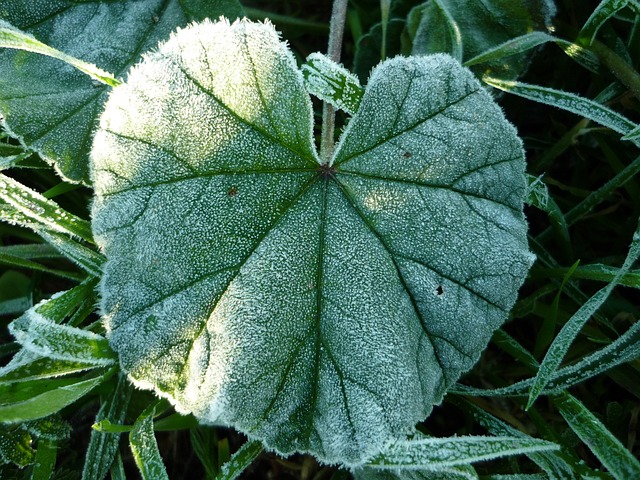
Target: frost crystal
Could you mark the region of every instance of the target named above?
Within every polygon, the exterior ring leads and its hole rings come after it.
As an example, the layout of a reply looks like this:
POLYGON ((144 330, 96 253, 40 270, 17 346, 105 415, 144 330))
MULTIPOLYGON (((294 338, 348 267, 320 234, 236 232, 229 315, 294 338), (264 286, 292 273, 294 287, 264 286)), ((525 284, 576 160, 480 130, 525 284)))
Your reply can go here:
POLYGON ((309 452, 326 462, 359 465, 395 438, 402 437, 440 401, 448 386, 473 365, 495 329, 504 321, 532 260, 527 247, 522 201, 525 190, 523 150, 512 126, 467 70, 447 56, 389 60, 374 70, 359 109, 346 130, 331 165, 320 165, 312 139, 312 107, 295 60, 270 24, 206 22, 181 30, 130 72, 127 82, 112 91, 92 151, 96 199, 93 210, 94 235, 108 258, 101 288, 104 319, 111 345, 133 382, 170 399, 179 411, 191 412, 203 422, 231 425, 282 454, 309 452))

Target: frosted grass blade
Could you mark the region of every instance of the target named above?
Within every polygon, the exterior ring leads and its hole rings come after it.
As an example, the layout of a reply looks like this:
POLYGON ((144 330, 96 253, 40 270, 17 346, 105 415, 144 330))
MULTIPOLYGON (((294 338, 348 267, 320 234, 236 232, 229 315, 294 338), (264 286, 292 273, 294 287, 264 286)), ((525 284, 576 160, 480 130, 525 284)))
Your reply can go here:
POLYGON ((604 23, 610 19, 613 15, 626 6, 630 2, 627 0, 602 0, 585 23, 578 36, 579 40, 588 45, 592 44, 597 33, 604 23))
POLYGON ((132 430, 129 436, 130 445, 134 458, 140 472, 143 480, 169 480, 168 476, 159 451, 155 437, 153 425, 153 417, 155 410, 155 404, 154 407, 143 412, 136 421, 132 430))
MULTIPOLYGON (((87 450, 82 476, 82 480, 101 480, 105 478, 117 454, 121 434, 99 431, 94 428, 91 433, 90 441, 87 450)), ((121 373, 118 378, 117 385, 113 393, 102 405, 96 417, 96 423, 106 419, 115 423, 120 423, 124 421, 131 394, 133 389, 127 380, 125 375, 121 373)))
POLYGON ((23 32, 4 21, 0 20, 0 47, 23 50, 48 56, 65 62, 81 71, 97 81, 112 87, 118 86, 121 82, 114 78, 113 74, 104 71, 96 66, 73 57, 51 47, 39 41, 31 35, 23 32))
POLYGON ((30 309, 22 316, 9 325, 9 331, 24 348, 39 355, 53 359, 102 366, 113 365, 116 361, 116 356, 109 346, 108 341, 100 335, 82 329, 59 324, 38 313, 38 308, 44 304, 42 303, 30 309))
POLYGON ((570 346, 588 320, 599 308, 609 296, 624 274, 629 270, 640 254, 640 229, 637 229, 627 256, 623 264, 612 281, 606 286, 597 292, 584 304, 578 310, 563 327, 553 341, 546 354, 541 364, 532 386, 527 404, 525 408, 528 409, 550 381, 554 373, 564 358, 570 346))
MULTIPOLYGON (((640 322, 635 322, 623 335, 607 346, 589 355, 577 363, 557 370, 541 394, 555 394, 626 362, 636 359, 640 356, 640 322)), ((449 389, 451 393, 473 396, 526 396, 528 391, 533 384, 534 379, 530 378, 506 387, 491 389, 481 389, 458 384, 449 389)))
POLYGON ((79 266, 89 274, 95 276, 100 276, 102 271, 101 267, 105 260, 103 256, 87 247, 74 238, 65 233, 61 233, 51 229, 47 222, 42 223, 20 211, 11 205, 4 203, 0 200, 0 219, 11 224, 21 225, 32 230, 45 240, 49 244, 67 258, 79 266))
POLYGON ((0 369, 0 385, 5 384, 19 382, 26 382, 40 379, 57 377, 69 374, 98 368, 95 365, 75 362, 58 360, 42 357, 26 350, 22 349, 15 355, 9 363, 0 369))
MULTIPOLYGON (((498 419, 476 405, 468 401, 460 399, 454 399, 453 403, 459 406, 473 415, 474 419, 490 433, 499 436, 511 436, 521 438, 533 438, 528 435, 498 419)), ((571 466, 555 451, 544 451, 526 454, 528 457, 548 474, 550 479, 559 480, 570 478, 574 472, 571 466)))
POLYGON ((600 421, 597 417, 590 412, 584 405, 572 396, 565 393, 554 401, 564 419, 575 433, 587 446, 617 480, 625 480, 640 478, 640 463, 600 421))
POLYGON ((3 405, 0 405, 0 423, 14 423, 41 418, 52 414, 73 403, 87 394, 94 388, 105 380, 109 372, 105 374, 85 380, 80 380, 39 394, 25 400, 15 402, 3 405))
POLYGON ((440 438, 428 438, 417 440, 400 441, 391 445, 383 452, 375 456, 367 462, 367 466, 378 468, 424 469, 437 471, 439 469, 508 456, 555 450, 560 447, 552 442, 531 438, 526 439, 510 436, 493 437, 487 436, 468 436, 466 437, 440 438))
POLYGON ((249 441, 243 445, 237 452, 232 455, 231 459, 222 466, 221 471, 215 478, 215 480, 234 480, 240 476, 262 452, 263 448, 261 442, 257 441, 249 441))
POLYGON ((342 66, 334 62, 324 55, 316 52, 310 55, 301 69, 306 90, 313 95, 352 115, 356 112, 360 104, 364 91, 357 77, 342 66))
POLYGON ((91 243, 92 237, 90 223, 60 208, 57 204, 6 175, 0 174, 0 199, 12 206, 28 219, 46 227, 50 230, 80 238, 91 243))
POLYGON ((600 104, 572 93, 535 85, 514 81, 501 80, 493 77, 485 76, 482 80, 496 88, 536 102, 542 103, 580 115, 624 135, 628 134, 638 126, 623 116, 600 104))

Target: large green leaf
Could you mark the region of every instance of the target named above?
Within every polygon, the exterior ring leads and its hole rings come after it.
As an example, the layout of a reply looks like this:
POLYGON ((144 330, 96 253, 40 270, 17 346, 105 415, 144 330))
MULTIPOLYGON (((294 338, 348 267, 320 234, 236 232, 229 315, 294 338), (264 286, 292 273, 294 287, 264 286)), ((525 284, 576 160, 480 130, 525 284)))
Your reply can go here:
MULTIPOLYGON (((468 60, 507 41, 535 30, 547 30, 555 10, 553 0, 429 0, 413 9, 408 18, 407 33, 411 41, 413 55, 422 55, 440 52, 452 54, 461 60, 468 60)), ((487 63, 473 66, 472 69, 479 77, 488 71, 497 78, 516 79, 528 65, 529 55, 525 53, 487 63)))
POLYGON ((373 73, 358 110, 345 131, 331 163, 318 159, 312 142, 312 105, 292 55, 269 24, 206 22, 181 31, 131 71, 127 82, 115 88, 102 118, 92 152, 96 196, 93 223, 95 238, 108 258, 101 286, 103 316, 111 344, 134 383, 171 399, 180 412, 191 412, 203 422, 230 424, 278 452, 310 451, 324 461, 357 465, 380 450, 393 437, 402 436, 429 413, 451 384, 475 363, 496 328, 505 320, 533 258, 528 251, 522 203, 526 187, 522 146, 512 126, 470 73, 449 57, 395 58, 380 65, 373 73))
MULTIPOLYGON (((141 53, 151 49, 177 27, 186 25, 189 21, 224 15, 231 17, 241 15, 242 11, 236 0, 139 0, 135 1, 119 0, 78 1, 74 0, 1 0, 0 5, 0 19, 32 35, 45 44, 86 62, 94 64, 119 76, 140 59, 141 53)), ((63 177, 74 182, 89 182, 88 156, 91 144, 92 133, 110 88, 97 82, 63 62, 39 54, 12 50, 0 50, 0 109, 5 128, 56 166, 63 177)))

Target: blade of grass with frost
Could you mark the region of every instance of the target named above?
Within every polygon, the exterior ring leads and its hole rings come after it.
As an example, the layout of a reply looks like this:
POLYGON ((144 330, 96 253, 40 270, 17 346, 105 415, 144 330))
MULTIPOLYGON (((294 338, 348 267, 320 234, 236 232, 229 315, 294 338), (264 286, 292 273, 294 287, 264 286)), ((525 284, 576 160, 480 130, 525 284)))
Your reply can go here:
POLYGON ((132 430, 129 436, 130 447, 136 464, 139 470, 143 480, 169 480, 154 434, 153 418, 155 411, 156 402, 141 414, 136 421, 132 430))
POLYGON ((588 446, 591 451, 617 480, 640 479, 640 461, 630 452, 621 443, 584 405, 568 393, 564 393, 553 401, 563 417, 577 436, 588 446))
POLYGON ((570 346, 588 320, 609 296, 624 274, 629 270, 640 254, 640 227, 634 234, 632 243, 627 256, 623 264, 612 281, 606 286, 593 295, 566 323, 552 342, 541 364, 532 386, 525 410, 529 408, 547 385, 565 356, 570 346))
POLYGON ((305 87, 309 93, 330 104, 352 115, 358 110, 364 91, 357 77, 342 66, 333 61, 323 54, 317 52, 311 54, 301 69, 305 87))
MULTIPOLYGON (((42 393, 24 400, 2 405, 0 405, 0 423, 16 423, 45 417, 57 412, 88 394, 91 390, 108 378, 112 372, 106 372, 101 375, 90 378, 86 380, 81 380, 53 389, 48 389, 42 393)), ((18 384, 17 388, 20 388, 22 384, 18 384)))
POLYGON ((95 369, 97 365, 76 362, 56 360, 39 356, 29 351, 23 349, 16 353, 10 362, 0 369, 0 385, 21 382, 27 382, 35 380, 59 377, 70 374, 95 369))
POLYGON ((93 332, 65 325, 61 325, 41 314, 38 309, 50 300, 45 300, 30 309, 9 325, 9 331, 23 347, 32 352, 42 356, 54 359, 103 366, 113 365, 116 361, 116 356, 109 346, 107 339, 93 332))
POLYGON ((90 243, 93 243, 90 223, 62 209, 54 202, 45 198, 40 194, 5 175, 0 174, 0 199, 12 206, 29 219, 47 227, 48 229, 80 238, 90 243))
MULTIPOLYGON (((453 403, 472 415, 478 424, 486 428, 489 433, 498 436, 511 436, 521 438, 533 438, 528 435, 500 420, 476 405, 464 399, 453 397, 452 403, 453 403)), ((540 452, 528 453, 527 456, 548 474, 551 480, 562 480, 571 477, 574 471, 570 465, 561 457, 557 451, 544 451, 540 452)))
POLYGON ((48 300, 37 305, 37 313, 46 317, 51 321, 57 323, 62 323, 66 317, 72 314, 76 310, 83 300, 92 298, 98 280, 94 278, 86 280, 72 289, 58 293, 48 300))
POLYGON ((508 456, 559 449, 559 446, 551 442, 532 438, 521 438, 509 436, 500 437, 480 436, 468 436, 448 438, 427 438, 416 440, 400 441, 390 445, 381 453, 366 462, 368 467, 383 468, 424 469, 437 471, 438 469, 468 464, 508 456))
POLYGON ((263 451, 262 443, 258 441, 249 441, 241 446, 239 450, 235 453, 234 453, 229 461, 222 465, 220 473, 215 478, 215 480, 234 480, 244 472, 263 451))
POLYGON ((616 13, 623 8, 627 6, 630 0, 602 0, 587 20, 579 33, 578 37, 579 41, 583 42, 588 45, 592 44, 597 33, 604 23, 610 19, 616 13))
POLYGON ((523 83, 524 82, 502 80, 485 75, 482 80, 488 84, 503 91, 520 96, 527 99, 552 106, 564 110, 580 115, 615 131, 626 136, 638 126, 628 119, 616 112, 598 103, 571 93, 545 87, 523 83))
POLYGON ((82 244, 74 238, 65 233, 61 233, 53 230, 49 227, 48 222, 42 223, 23 213, 11 205, 4 203, 0 200, 0 220, 4 221, 8 223, 22 226, 30 229, 43 238, 46 242, 57 250, 64 256, 79 266, 88 273, 93 276, 100 276, 102 272, 102 265, 105 260, 103 256, 82 244))
MULTIPOLYGON (((590 354, 577 363, 557 370, 541 394, 556 394, 566 389, 596 376, 621 364, 634 360, 640 356, 640 322, 636 322, 620 337, 605 347, 590 354)), ((451 388, 449 392, 464 395, 484 397, 488 396, 525 397, 533 384, 534 378, 529 378, 509 386, 492 389, 484 389, 458 384, 451 388)))
POLYGON ((121 83, 119 80, 115 79, 112 73, 106 72, 96 66, 73 57, 51 47, 39 41, 31 35, 21 31, 4 21, 0 20, 0 48, 8 48, 22 50, 45 55, 62 61, 72 66, 86 74, 98 82, 114 87, 121 83))
MULTIPOLYGON (((89 444, 87 450, 82 475, 82 480, 101 480, 105 478, 116 457, 120 440, 120 434, 99 431, 93 427, 89 444)), ((96 423, 106 420, 121 424, 124 420, 133 389, 123 373, 119 373, 116 388, 107 400, 103 402, 96 418, 96 423)))

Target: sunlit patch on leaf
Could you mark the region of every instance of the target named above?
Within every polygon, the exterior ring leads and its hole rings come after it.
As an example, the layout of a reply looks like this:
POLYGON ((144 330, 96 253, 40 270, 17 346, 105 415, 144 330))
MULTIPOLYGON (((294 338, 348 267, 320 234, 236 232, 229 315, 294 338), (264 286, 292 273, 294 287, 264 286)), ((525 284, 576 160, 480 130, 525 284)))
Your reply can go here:
POLYGON ((122 367, 136 384, 169 398, 180 412, 191 412, 203 422, 231 425, 280 453, 309 452, 326 462, 358 465, 381 450, 391 438, 403 436, 441 400, 447 388, 475 363, 495 329, 505 320, 533 259, 528 250, 522 204, 526 188, 522 145, 513 128, 467 69, 446 55, 386 61, 374 70, 359 108, 344 133, 331 163, 320 161, 312 141, 312 106, 294 59, 270 24, 207 22, 181 30, 138 65, 111 95, 93 146, 93 178, 96 189, 93 217, 94 236, 108 258, 100 288, 105 325, 122 367))

